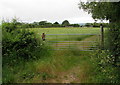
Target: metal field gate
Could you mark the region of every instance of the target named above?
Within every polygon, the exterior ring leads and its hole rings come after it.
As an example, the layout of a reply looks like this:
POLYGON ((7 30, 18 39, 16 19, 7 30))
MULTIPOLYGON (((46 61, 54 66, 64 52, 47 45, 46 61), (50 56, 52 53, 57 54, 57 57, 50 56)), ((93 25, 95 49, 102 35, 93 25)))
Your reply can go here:
POLYGON ((99 46, 100 42, 99 44, 100 40, 100 34, 46 34, 46 42, 51 46, 55 49, 53 50, 66 50, 77 49, 81 51, 91 51, 99 49, 99 46))

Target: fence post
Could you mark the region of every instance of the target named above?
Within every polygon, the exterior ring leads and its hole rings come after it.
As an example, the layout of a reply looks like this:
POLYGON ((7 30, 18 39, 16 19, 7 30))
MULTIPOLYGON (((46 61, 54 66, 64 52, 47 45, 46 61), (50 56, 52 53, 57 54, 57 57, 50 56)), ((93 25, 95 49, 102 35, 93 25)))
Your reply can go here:
POLYGON ((101 30, 101 49, 104 49, 104 31, 102 23, 100 26, 101 30))

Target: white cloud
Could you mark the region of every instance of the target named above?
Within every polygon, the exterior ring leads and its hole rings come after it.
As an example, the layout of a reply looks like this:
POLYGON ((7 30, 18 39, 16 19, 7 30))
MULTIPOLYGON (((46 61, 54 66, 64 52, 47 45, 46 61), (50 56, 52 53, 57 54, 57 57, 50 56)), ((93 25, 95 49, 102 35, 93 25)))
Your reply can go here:
POLYGON ((19 18, 20 18, 20 20, 28 22, 38 21, 45 20, 52 22, 53 22, 57 21, 61 23, 62 21, 66 19, 70 20, 71 23, 88 22, 93 22, 93 18, 92 20, 91 16, 84 12, 79 10, 78 6, 79 0, 1 0, 0 5, 0 9, 2 9, 2 13, 1 17, 2 16, 5 18, 13 18, 15 16, 19 18))

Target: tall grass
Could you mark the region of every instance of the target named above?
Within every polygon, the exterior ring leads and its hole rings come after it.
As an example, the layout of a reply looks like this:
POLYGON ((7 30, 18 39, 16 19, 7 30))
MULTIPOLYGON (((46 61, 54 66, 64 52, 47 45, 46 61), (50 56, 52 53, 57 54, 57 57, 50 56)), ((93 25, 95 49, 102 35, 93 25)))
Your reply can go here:
POLYGON ((62 81, 64 81, 67 77, 69 80, 69 75, 67 74, 75 74, 77 79, 80 79, 76 81, 69 81, 72 82, 84 82, 82 83, 88 82, 87 78, 85 78, 91 76, 89 75, 85 76, 86 74, 84 73, 89 72, 89 67, 90 69, 89 65, 92 63, 89 61, 90 55, 86 56, 85 57, 86 53, 90 54, 87 52, 80 52, 78 55, 77 52, 74 50, 69 51, 67 49, 66 51, 62 52, 64 51, 55 51, 55 54, 51 55, 50 57, 42 58, 42 60, 38 60, 24 63, 24 65, 22 64, 19 65, 19 67, 15 67, 9 70, 6 70, 5 73, 7 73, 8 75, 9 76, 5 76, 10 79, 10 83, 12 80, 12 82, 19 83, 56 83, 54 82, 58 83, 62 83, 62 81), (7 72, 11 73, 12 74, 9 74, 7 72), (80 81, 81 79, 82 77, 82 81, 80 81), (53 80, 55 81, 52 81, 53 80))
MULTIPOLYGON (((59 34, 70 33, 68 34, 75 33, 99 33, 99 29, 97 28, 93 29, 87 28, 83 29, 79 28, 54 28, 43 28, 37 29, 39 28, 33 28, 35 29, 30 29, 30 32, 19 31, 17 32, 17 30, 14 34, 4 33, 4 37, 3 40, 5 39, 8 43, 8 45, 6 42, 5 45, 9 47, 9 44, 9 43, 14 42, 19 41, 22 36, 23 38, 23 35, 19 35, 19 32, 24 34, 29 33, 32 31, 36 33, 34 36, 34 34, 26 36, 22 41, 26 41, 26 39, 28 39, 32 37, 33 41, 32 43, 32 40, 29 44, 34 46, 36 44, 33 44, 34 40, 35 39, 38 49, 31 47, 28 46, 27 49, 23 49, 22 51, 26 53, 30 53, 31 56, 29 60, 24 61, 24 57, 27 57, 25 56, 20 56, 18 57, 23 57, 23 59, 15 59, 17 63, 17 64, 13 62, 14 59, 12 58, 16 57, 16 52, 13 48, 15 46, 17 47, 18 45, 14 45, 12 48, 12 46, 9 48, 12 53, 11 54, 6 50, 8 54, 2 57, 7 56, 7 58, 3 58, 5 62, 9 63, 8 62, 12 61, 11 63, 15 64, 12 66, 5 63, 3 67, 3 82, 6 83, 67 83, 65 82, 72 83, 102 83, 115 82, 119 82, 119 80, 117 78, 120 76, 118 75, 114 75, 117 70, 114 70, 117 68, 113 68, 107 64, 105 63, 108 63, 108 56, 106 51, 102 51, 100 54, 101 51, 97 51, 89 52, 79 51, 79 49, 77 49, 77 47, 73 49, 69 49, 57 51, 49 50, 50 48, 48 44, 47 46, 47 42, 42 43, 40 37, 43 32, 47 32, 47 34, 59 34), (8 58, 9 54, 11 57, 8 58), (35 56, 36 58, 33 57, 35 56), (31 54, 32 52, 32 56, 31 54), (9 67, 9 71, 8 69, 9 67)), ((92 40, 91 37, 90 40, 92 40)))
POLYGON ((49 50, 49 46, 48 46, 44 44, 43 43, 43 42, 38 39, 37 38, 34 33, 29 31, 30 30, 17 30, 13 28, 15 24, 11 23, 8 23, 4 22, 2 28, 3 35, 2 36, 2 51, 3 49, 2 56, 2 61, 3 71, 3 75, 1 76, 3 76, 2 80, 3 78, 3 83, 12 83, 14 82, 16 77, 14 75, 25 66, 23 65, 27 63, 25 62, 33 62, 35 60, 41 59, 46 56, 49 57, 51 55, 51 51, 49 50), (12 30, 13 29, 15 30, 12 30))

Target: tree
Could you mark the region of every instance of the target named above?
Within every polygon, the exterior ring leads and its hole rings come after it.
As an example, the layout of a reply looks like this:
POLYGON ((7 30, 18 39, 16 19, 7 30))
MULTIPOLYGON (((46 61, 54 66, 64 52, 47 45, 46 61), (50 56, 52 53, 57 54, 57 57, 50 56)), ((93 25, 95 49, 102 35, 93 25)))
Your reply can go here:
POLYGON ((75 27, 80 27, 80 25, 78 24, 70 24, 70 26, 75 27))
POLYGON ((119 18, 120 19, 119 13, 120 15, 120 2, 85 2, 87 3, 82 2, 78 5, 80 5, 79 8, 81 9, 82 7, 83 10, 89 12, 87 13, 91 13, 93 18, 96 19, 105 20, 103 19, 108 20, 111 22, 115 22, 119 21, 120 22, 119 18))
POLYGON ((108 48, 111 53, 113 56, 112 56, 114 60, 113 63, 114 61, 114 65, 115 65, 118 63, 116 62, 120 60, 120 36, 119 38, 120 34, 120 14, 119 16, 120 12, 120 1, 118 2, 85 2, 87 3, 82 2, 79 4, 79 8, 82 9, 87 12, 91 14, 93 15, 91 16, 95 19, 104 20, 109 20, 110 24, 109 22, 110 31, 109 29, 108 42, 107 42, 108 44, 108 48))
POLYGON ((41 21, 40 20, 39 25, 44 25, 48 22, 46 21, 41 21))
POLYGON ((62 26, 69 26, 70 24, 68 20, 66 20, 62 22, 62 26))
POLYGON ((58 22, 54 22, 56 23, 53 23, 53 27, 60 27, 60 24, 58 22))
POLYGON ((87 27, 91 27, 93 25, 90 23, 86 23, 85 26, 87 27))
POLYGON ((52 23, 48 22, 46 23, 45 24, 43 27, 52 27, 52 23))
POLYGON ((44 28, 47 27, 52 27, 52 23, 45 21, 40 21, 39 24, 39 26, 44 28))
POLYGON ((58 24, 60 23, 56 22, 53 24, 60 25, 58 24))

